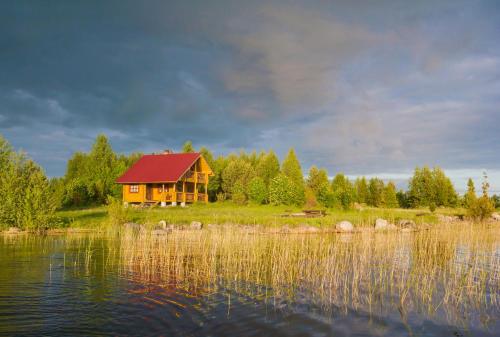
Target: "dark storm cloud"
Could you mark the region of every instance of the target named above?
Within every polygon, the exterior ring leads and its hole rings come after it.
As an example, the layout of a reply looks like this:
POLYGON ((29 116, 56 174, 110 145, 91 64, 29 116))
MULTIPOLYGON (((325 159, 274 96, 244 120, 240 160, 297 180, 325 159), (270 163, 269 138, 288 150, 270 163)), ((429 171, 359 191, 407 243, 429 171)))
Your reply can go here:
POLYGON ((500 170, 499 152, 500 50, 500 8, 495 1, 460 2, 450 1, 431 2, 363 1, 267 1, 247 2, 225 1, 89 1, 75 2, 53 1, 2 2, 0 9, 0 132, 17 147, 23 148, 46 168, 49 175, 63 174, 66 159, 74 150, 87 150, 97 133, 106 132, 116 150, 124 152, 178 148, 187 138, 220 152, 244 148, 248 149, 275 147, 282 155, 289 146, 295 146, 306 167, 314 163, 325 166, 332 172, 340 170, 356 174, 408 172, 416 164, 436 164, 450 170, 500 170))

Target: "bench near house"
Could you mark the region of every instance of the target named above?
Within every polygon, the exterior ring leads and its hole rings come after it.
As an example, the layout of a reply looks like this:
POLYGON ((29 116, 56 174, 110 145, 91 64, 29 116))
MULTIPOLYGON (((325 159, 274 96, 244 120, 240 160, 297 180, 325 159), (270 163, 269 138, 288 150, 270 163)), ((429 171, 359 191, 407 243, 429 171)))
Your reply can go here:
POLYGON ((132 203, 141 204, 160 204, 161 206, 181 204, 183 207, 186 203, 203 202, 208 202, 207 190, 209 178, 213 173, 206 161, 200 153, 172 153, 168 150, 163 153, 157 154, 144 155, 120 177, 115 181, 123 186, 123 202, 126 204, 132 203))

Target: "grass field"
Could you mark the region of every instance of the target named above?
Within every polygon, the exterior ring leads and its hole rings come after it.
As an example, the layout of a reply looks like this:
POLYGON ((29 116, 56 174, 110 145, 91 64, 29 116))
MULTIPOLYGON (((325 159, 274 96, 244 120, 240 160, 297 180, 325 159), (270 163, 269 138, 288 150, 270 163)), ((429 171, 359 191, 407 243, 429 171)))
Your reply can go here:
MULTIPOLYGON (((186 207, 170 207, 164 208, 156 207, 145 209, 129 208, 125 211, 127 220, 148 225, 157 224, 160 220, 164 220, 168 223, 179 224, 188 224, 192 221, 200 221, 205 224, 229 224, 275 226, 287 225, 291 226, 306 224, 321 227, 331 226, 340 221, 345 220, 352 222, 356 226, 361 227, 372 226, 377 218, 383 218, 395 223, 401 219, 407 219, 414 220, 417 224, 424 223, 437 223, 437 214, 460 214, 464 212, 458 209, 439 209, 432 213, 425 209, 392 209, 364 208, 360 210, 348 210, 328 209, 326 217, 310 218, 303 218, 285 217, 284 214, 301 211, 302 208, 295 208, 288 206, 254 205, 239 206, 229 202, 217 203, 190 205, 186 207)), ((72 210, 64 210, 57 213, 65 227, 78 228, 99 228, 108 221, 108 209, 103 206, 91 208, 72 210)))

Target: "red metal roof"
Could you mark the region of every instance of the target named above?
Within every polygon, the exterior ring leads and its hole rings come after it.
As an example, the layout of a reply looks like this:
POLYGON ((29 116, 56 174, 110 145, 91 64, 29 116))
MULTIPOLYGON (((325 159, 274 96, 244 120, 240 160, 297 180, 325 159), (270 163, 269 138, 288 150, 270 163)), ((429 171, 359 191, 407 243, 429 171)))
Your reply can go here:
POLYGON ((144 155, 120 177, 115 181, 118 183, 141 183, 164 182, 177 182, 182 176, 195 162, 200 157, 200 153, 176 153, 174 154, 160 154, 144 155))

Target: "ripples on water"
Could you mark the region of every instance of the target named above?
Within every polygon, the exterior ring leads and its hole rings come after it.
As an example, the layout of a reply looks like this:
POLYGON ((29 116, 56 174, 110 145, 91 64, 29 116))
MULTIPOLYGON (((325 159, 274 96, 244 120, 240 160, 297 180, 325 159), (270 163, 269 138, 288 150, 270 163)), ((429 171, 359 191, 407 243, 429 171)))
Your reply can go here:
MULTIPOLYGON (((77 240, 68 240, 66 236, 50 237, 0 237, 0 335, 11 336, 81 336, 104 335, 137 336, 375 336, 500 336, 500 325, 497 317, 498 311, 488 312, 489 316, 481 317, 481 313, 465 329, 450 324, 442 317, 431 319, 417 312, 409 313, 373 308, 371 314, 361 309, 331 307, 327 312, 311 303, 306 295, 296 297, 293 302, 260 296, 254 297, 226 289, 193 291, 158 281, 146 284, 132 272, 123 272, 106 250, 109 240, 82 237, 77 240), (98 247, 89 252, 84 250, 88 240, 92 240, 93 247, 98 247)), ((465 247, 459 247, 457 253, 459 262, 466 264, 472 253, 465 247)), ((409 250, 403 250, 398 255, 399 263, 405 266, 410 264, 409 250)))

